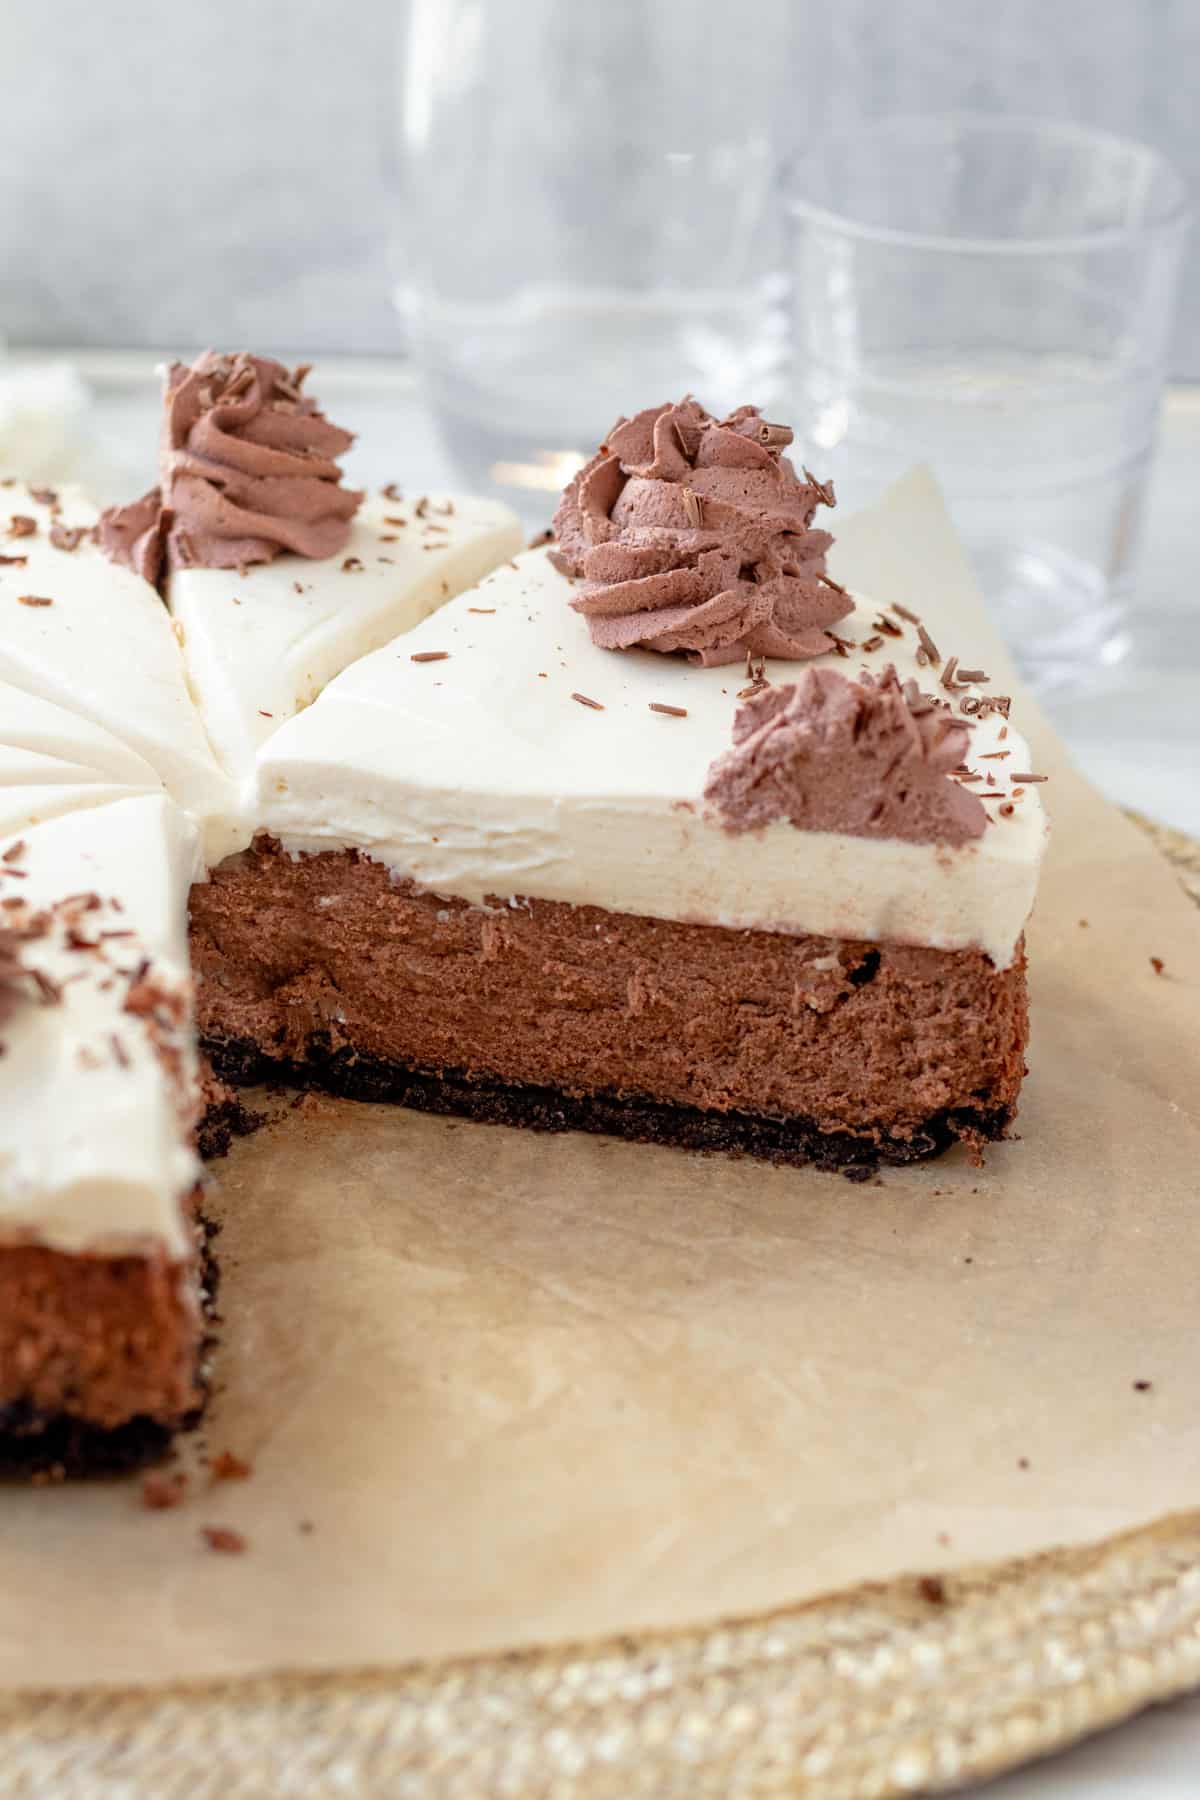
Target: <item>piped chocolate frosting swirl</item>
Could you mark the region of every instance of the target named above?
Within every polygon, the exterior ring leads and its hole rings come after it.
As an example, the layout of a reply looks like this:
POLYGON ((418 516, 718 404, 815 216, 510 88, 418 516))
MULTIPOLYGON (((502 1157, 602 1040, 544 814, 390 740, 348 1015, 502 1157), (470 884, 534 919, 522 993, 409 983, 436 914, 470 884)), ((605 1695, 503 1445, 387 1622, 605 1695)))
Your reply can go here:
POLYGON ((769 687, 740 707, 734 719, 732 748, 711 765, 704 797, 726 829, 744 832, 784 819, 799 829, 959 846, 981 835, 989 821, 981 801, 953 777, 968 747, 969 729, 909 682, 902 685, 890 664, 876 679, 865 671, 854 681, 827 667, 807 669, 796 683, 769 687))
POLYGON ((286 550, 312 559, 332 556, 343 548, 363 493, 342 487, 338 457, 352 444, 354 436, 326 420, 315 400, 301 391, 307 367, 290 372, 279 362, 243 353, 233 356, 207 352, 192 365, 172 364, 166 374, 159 485, 134 503, 105 510, 96 529, 98 543, 113 560, 127 564, 156 585, 173 569, 189 566, 227 568, 268 561, 286 550))
POLYGON ((554 519, 555 546, 549 553, 558 568, 583 582, 570 604, 586 617, 593 643, 613 651, 638 646, 664 652, 685 652, 694 662, 709 665, 741 661, 747 654, 794 659, 817 657, 833 647, 825 629, 852 610, 852 599, 822 576, 831 535, 811 527, 818 504, 833 505, 832 490, 807 476, 801 481, 783 452, 793 437, 789 428, 763 420, 757 409, 746 405, 719 422, 690 398, 619 419, 599 451, 566 488, 554 519))

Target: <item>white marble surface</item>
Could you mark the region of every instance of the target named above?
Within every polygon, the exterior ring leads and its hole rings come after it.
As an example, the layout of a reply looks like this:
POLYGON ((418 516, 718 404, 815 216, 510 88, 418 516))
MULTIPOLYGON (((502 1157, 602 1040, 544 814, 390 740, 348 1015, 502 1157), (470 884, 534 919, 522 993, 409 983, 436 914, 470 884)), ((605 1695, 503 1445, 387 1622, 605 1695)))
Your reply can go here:
MULTIPOLYGON (((1194 575, 1197 547, 1196 469, 1200 466, 1200 388, 1178 388, 1168 397, 1159 459, 1152 478, 1145 557, 1137 605, 1138 658, 1099 687, 1053 701, 1056 720, 1082 767, 1114 798, 1200 836, 1200 599, 1194 575)), ((996 1800, 1193 1800, 1200 1791, 1200 1701, 1200 1695, 1148 1714, 1056 1758, 993 1783, 985 1791, 996 1800)), ((358 429, 361 438, 348 459, 350 477, 360 482, 398 481, 407 489, 454 487, 454 475, 410 373, 395 362, 325 358, 316 387, 331 416, 358 429)), ((146 355, 91 353, 72 358, 95 397, 76 471, 105 498, 126 498, 152 482, 159 393, 146 355)))

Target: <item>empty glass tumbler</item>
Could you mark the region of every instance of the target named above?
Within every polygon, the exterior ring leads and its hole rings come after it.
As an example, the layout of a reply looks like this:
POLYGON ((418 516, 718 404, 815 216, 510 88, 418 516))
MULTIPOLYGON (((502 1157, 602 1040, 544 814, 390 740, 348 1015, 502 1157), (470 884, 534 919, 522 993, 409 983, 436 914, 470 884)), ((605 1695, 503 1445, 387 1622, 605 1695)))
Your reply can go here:
POLYGON ((829 140, 799 160, 788 185, 794 244, 796 355, 793 412, 807 462, 834 478, 843 501, 860 504, 917 460, 932 464, 988 594, 1030 679, 1050 687, 1126 657, 1131 645, 1131 595, 1142 497, 1155 436, 1188 205, 1180 179, 1161 157, 1141 145, 1066 124, 988 116, 894 118, 829 140))
POLYGON ((410 0, 402 22, 398 118, 397 296, 414 355, 449 448, 467 481, 501 491, 533 517, 546 517, 566 477, 595 447, 618 414, 692 391, 713 410, 777 399, 787 365, 791 329, 778 171, 799 123, 788 76, 796 10, 787 0, 758 0, 750 30, 719 0, 665 0, 613 10, 541 0, 410 0))

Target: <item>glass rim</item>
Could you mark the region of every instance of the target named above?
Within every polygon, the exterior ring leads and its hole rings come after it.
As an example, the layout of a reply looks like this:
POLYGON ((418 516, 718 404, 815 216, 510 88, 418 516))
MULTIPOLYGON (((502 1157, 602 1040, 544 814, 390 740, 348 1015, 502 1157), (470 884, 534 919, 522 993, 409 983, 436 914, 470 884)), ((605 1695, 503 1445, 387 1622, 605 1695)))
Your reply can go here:
POLYGON ((787 166, 785 204, 791 217, 825 225, 843 236, 875 244, 953 254, 984 254, 1000 256, 1043 255, 1051 251, 1076 253, 1111 249, 1165 236, 1191 222, 1194 204, 1187 184, 1172 160, 1143 141, 1094 127, 1035 114, 1021 115, 949 111, 895 114, 860 127, 839 131, 811 150, 799 153, 787 166), (973 133, 1046 138, 1118 151, 1167 177, 1168 193, 1161 213, 1134 225, 1100 227, 1079 232, 1022 237, 1005 237, 919 232, 868 223, 797 194, 793 188, 804 166, 813 164, 832 148, 860 143, 865 139, 887 140, 916 127, 935 127, 973 133))

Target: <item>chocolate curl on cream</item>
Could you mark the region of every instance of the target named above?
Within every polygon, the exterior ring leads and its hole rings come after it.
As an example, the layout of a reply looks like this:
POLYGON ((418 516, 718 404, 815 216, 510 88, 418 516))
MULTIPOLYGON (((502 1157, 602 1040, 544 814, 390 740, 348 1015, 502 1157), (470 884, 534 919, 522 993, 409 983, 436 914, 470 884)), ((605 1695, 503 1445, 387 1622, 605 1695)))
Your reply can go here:
POLYGON ((865 671, 856 682, 827 667, 806 669, 796 683, 771 687, 739 707, 733 724, 734 746, 710 766, 704 797, 727 830, 744 832, 784 819, 799 829, 958 847, 983 834, 988 819, 982 803, 952 776, 966 754, 969 730, 909 682, 902 687, 890 664, 876 680, 865 671))
POLYGON ((95 530, 99 544, 113 560, 129 565, 157 586, 173 569, 188 567, 229 568, 268 561, 285 551, 320 560, 342 551, 363 493, 342 487, 338 457, 353 443, 353 435, 327 421, 314 399, 301 392, 306 367, 290 373, 281 363, 247 354, 222 355, 209 351, 191 365, 171 364, 166 375, 159 486, 129 505, 106 509, 95 530))
POLYGON ((583 582, 570 604, 586 617, 593 643, 613 651, 639 646, 663 652, 683 651, 696 663, 710 665, 742 661, 747 654, 794 659, 817 657, 833 647, 824 629, 851 611, 854 603, 840 588, 821 579, 831 535, 810 527, 818 503, 833 504, 832 491, 810 479, 800 481, 783 451, 793 438, 789 428, 764 421, 754 407, 741 407, 720 423, 690 398, 618 420, 600 451, 567 486, 553 521, 557 545, 549 553, 557 568, 583 582))

